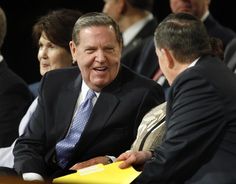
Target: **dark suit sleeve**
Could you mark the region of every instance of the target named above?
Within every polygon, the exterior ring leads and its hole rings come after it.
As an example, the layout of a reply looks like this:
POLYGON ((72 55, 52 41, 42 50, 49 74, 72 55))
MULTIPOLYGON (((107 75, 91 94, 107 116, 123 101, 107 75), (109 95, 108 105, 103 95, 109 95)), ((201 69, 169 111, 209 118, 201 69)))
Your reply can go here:
MULTIPOLYGON (((27 87, 27 86, 22 83, 15 81, 16 82, 8 81, 8 83, 9 83, 5 89, 4 90, 4 86, 0 92, 0 130, 1 128, 0 135, 0 147, 6 147, 11 145, 14 140, 18 137, 18 127, 21 119, 24 115, 32 100, 32 97, 27 87)), ((0 82, 1 85, 3 83, 1 82, 0 82)))
POLYGON ((155 151, 155 157, 146 163, 142 174, 133 182, 142 184, 149 183, 171 183, 171 180, 181 183, 205 162, 204 161, 211 157, 211 153, 216 147, 218 142, 220 141, 218 137, 223 131, 224 126, 224 122, 222 113, 223 109, 219 94, 216 94, 214 87, 207 81, 193 72, 181 77, 182 79, 176 81, 171 89, 167 109, 167 132, 165 136, 164 141, 155 151))
POLYGON ((33 113, 28 125, 23 135, 19 137, 16 143, 13 151, 14 157, 14 167, 16 171, 20 174, 30 172, 32 172, 40 174, 45 177, 46 168, 45 163, 43 157, 45 154, 44 152, 46 143, 46 139, 44 129, 45 131, 44 110, 42 96, 40 95, 38 99, 38 102, 37 107, 34 113, 33 113))

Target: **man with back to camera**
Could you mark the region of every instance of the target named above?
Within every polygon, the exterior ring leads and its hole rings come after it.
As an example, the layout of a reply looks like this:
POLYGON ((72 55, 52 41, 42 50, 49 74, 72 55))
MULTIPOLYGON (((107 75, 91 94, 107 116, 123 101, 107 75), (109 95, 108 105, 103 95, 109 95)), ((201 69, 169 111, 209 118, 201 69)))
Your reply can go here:
POLYGON ((236 165, 236 77, 224 64, 219 58, 214 56, 209 36, 202 22, 190 14, 182 13, 170 15, 159 24, 155 32, 155 46, 161 68, 170 85, 169 93, 167 97, 166 120, 167 129, 162 142, 154 151, 126 152, 119 156, 117 160, 125 160, 119 167, 124 168, 130 165, 144 165, 143 171, 133 183, 146 184, 189 183, 200 184, 204 183, 211 184, 215 184, 236 183, 236 177, 235 173, 236 165))

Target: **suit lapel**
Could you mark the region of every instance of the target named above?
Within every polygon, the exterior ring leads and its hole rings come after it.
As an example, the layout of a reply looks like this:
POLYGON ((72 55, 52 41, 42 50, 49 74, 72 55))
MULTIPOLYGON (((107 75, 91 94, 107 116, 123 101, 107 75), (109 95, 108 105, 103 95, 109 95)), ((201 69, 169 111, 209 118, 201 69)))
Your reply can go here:
POLYGON ((64 138, 70 126, 71 122, 74 112, 75 106, 77 102, 78 97, 80 93, 82 81, 80 74, 75 81, 75 82, 70 83, 61 93, 59 97, 58 103, 56 105, 56 112, 57 110, 56 120, 59 132, 60 131, 62 132, 58 133, 61 135, 59 139, 61 139, 60 140, 64 138))
POLYGON ((77 151, 75 151, 76 155, 76 157, 80 157, 80 156, 90 145, 96 138, 103 129, 103 128, 107 122, 108 123, 110 117, 119 103, 119 99, 115 96, 109 93, 101 93, 95 105, 91 115, 87 124, 81 136, 80 140, 76 146, 77 151), (105 109, 103 108, 106 107, 105 109))

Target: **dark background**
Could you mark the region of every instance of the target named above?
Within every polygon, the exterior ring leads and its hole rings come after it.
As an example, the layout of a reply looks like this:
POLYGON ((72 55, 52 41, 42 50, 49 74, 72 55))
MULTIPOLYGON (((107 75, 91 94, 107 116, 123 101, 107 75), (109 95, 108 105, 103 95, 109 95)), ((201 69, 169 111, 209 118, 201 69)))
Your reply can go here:
MULTIPOLYGON (((6 14, 8 21, 8 30, 6 38, 3 47, 2 53, 8 64, 10 68, 23 78, 27 83, 31 83, 40 80, 41 77, 39 73, 38 63, 37 56, 37 50, 32 42, 31 31, 33 25, 37 19, 41 16, 46 14, 50 10, 61 8, 65 8, 78 9, 83 12, 96 11, 101 11, 103 6, 103 0, 1 0, 0 5, 4 10, 6 14)), ((231 28, 236 32, 236 22, 234 19, 236 14, 235 11, 235 6, 233 6, 233 0, 229 0, 225 1, 221 0, 212 0, 210 10, 213 15, 221 24, 231 28)), ((155 6, 153 11, 158 20, 160 21, 170 12, 169 5, 169 0, 155 0, 155 6)))

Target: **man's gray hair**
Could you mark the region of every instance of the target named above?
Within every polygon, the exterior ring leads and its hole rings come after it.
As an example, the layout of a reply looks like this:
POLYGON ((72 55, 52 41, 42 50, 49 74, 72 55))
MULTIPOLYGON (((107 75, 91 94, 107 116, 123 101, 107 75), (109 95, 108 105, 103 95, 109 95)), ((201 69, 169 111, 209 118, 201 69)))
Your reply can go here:
POLYGON ((107 15, 103 13, 97 12, 93 12, 82 15, 78 20, 77 20, 74 26, 73 32, 72 35, 72 39, 76 45, 78 45, 80 40, 79 39, 79 34, 82 29, 95 26, 111 26, 114 30, 116 37, 116 38, 120 45, 122 45, 123 42, 121 33, 118 25, 112 18, 107 15))

